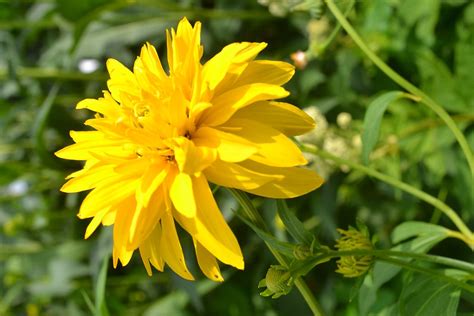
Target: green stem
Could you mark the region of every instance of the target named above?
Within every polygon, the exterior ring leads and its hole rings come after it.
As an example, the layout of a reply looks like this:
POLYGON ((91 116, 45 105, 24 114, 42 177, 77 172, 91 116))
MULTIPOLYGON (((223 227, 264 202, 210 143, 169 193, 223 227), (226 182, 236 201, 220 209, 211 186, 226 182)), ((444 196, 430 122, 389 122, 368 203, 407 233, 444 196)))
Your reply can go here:
POLYGON ((447 112, 437 103, 422 91, 401 76, 391 68, 373 52, 368 47, 332 0, 325 0, 326 3, 329 9, 352 39, 374 64, 392 80, 415 96, 419 97, 421 102, 427 106, 441 118, 452 132, 456 138, 468 162, 471 172, 471 183, 474 183, 474 156, 465 137, 447 112))
MULTIPOLYGON (((17 67, 14 76, 21 78, 51 79, 66 80, 102 81, 107 79, 106 73, 97 72, 88 74, 79 72, 69 71, 53 68, 27 67, 17 67)), ((8 73, 6 69, 0 69, 0 80, 4 80, 8 78, 8 73)))
POLYGON ((60 84, 56 82, 51 88, 47 96, 39 108, 39 110, 36 116, 34 124, 32 129, 33 133, 32 137, 34 142, 35 149, 39 157, 43 163, 47 165, 52 167, 56 167, 56 161, 52 157, 52 156, 47 149, 44 138, 44 133, 47 126, 47 121, 53 107, 55 99, 59 92, 60 84))
POLYGON ((317 265, 333 258, 348 256, 373 256, 380 260, 399 266, 405 269, 422 273, 441 279, 466 290, 470 292, 474 292, 474 287, 468 284, 446 275, 436 270, 415 265, 407 261, 394 258, 392 257, 401 257, 413 259, 418 259, 435 263, 442 264, 457 268, 466 271, 472 275, 474 272, 474 265, 461 261, 445 257, 424 254, 404 252, 400 251, 384 250, 357 249, 353 250, 337 251, 332 250, 317 256, 310 260, 308 264, 305 264, 300 267, 300 274, 305 274, 317 265))
MULTIPOLYGON (((250 221, 259 228, 267 233, 271 233, 266 224, 264 220, 254 206, 248 197, 244 192, 239 191, 235 189, 228 189, 230 192, 239 203, 242 207, 244 213, 248 220, 250 221)), ((324 311, 302 278, 298 277, 294 282, 296 286, 305 300, 314 315, 324 315, 324 311)), ((282 266, 287 267, 289 266, 289 264, 284 256, 283 256, 269 244, 265 243, 273 255, 282 266)))
MULTIPOLYGON (((340 23, 336 25, 336 26, 325 41, 321 44, 317 42, 311 44, 307 53, 308 53, 309 56, 318 56, 322 54, 333 41, 339 33, 341 28, 341 24, 340 23)), ((344 17, 348 15, 352 9, 355 3, 355 0, 351 0, 344 13, 344 17)))
MULTIPOLYGON (((335 162, 339 165, 346 165, 355 170, 358 170, 404 191, 430 204, 438 209, 446 215, 455 225, 463 235, 461 239, 467 243, 474 250, 474 235, 454 210, 443 202, 436 198, 406 183, 370 168, 349 160, 342 159, 327 152, 308 145, 303 144, 299 147, 305 152, 310 153, 335 162)), ((461 237, 456 235, 452 237, 461 237)))
MULTIPOLYGON (((435 224, 436 224, 439 222, 441 215, 441 213, 439 209, 435 208, 431 217, 430 222, 430 223, 435 224)), ((438 197, 439 200, 444 202, 447 196, 448 192, 448 190, 446 186, 442 186, 439 192, 438 197)))
POLYGON ((364 256, 387 257, 401 257, 425 261, 448 266, 458 269, 466 271, 474 275, 474 264, 463 261, 441 256, 419 253, 407 252, 403 251, 387 250, 353 249, 355 250, 342 250, 338 251, 332 250, 325 253, 321 255, 316 256, 314 260, 328 259, 345 256, 364 256))

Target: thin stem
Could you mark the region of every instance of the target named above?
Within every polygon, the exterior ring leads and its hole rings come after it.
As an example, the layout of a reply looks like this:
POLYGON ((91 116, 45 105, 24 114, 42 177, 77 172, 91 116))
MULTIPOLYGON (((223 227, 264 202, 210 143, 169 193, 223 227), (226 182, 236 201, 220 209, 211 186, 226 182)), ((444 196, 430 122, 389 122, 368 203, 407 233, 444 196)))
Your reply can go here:
POLYGON ((350 250, 338 251, 332 250, 324 254, 316 256, 317 260, 346 256, 366 256, 368 255, 378 257, 401 257, 420 260, 448 266, 466 271, 474 275, 474 265, 470 263, 463 261, 441 256, 420 253, 406 252, 404 251, 386 250, 354 249, 355 250, 350 250))
MULTIPOLYGON (((49 79, 68 80, 103 81, 107 79, 106 73, 98 72, 88 74, 79 72, 63 70, 54 68, 27 67, 17 67, 15 71, 14 76, 21 78, 49 79)), ((6 69, 0 68, 0 80, 8 79, 8 73, 6 69)))
POLYGON ((325 0, 326 3, 329 9, 352 39, 374 64, 392 80, 412 94, 419 97, 421 102, 427 106, 441 118, 452 132, 456 138, 468 162, 471 173, 471 183, 474 183, 474 156, 465 137, 449 114, 436 102, 423 92, 392 69, 374 53, 371 51, 346 18, 335 4, 333 0, 325 0))
POLYGON ((445 257, 416 253, 404 252, 400 251, 384 250, 356 249, 355 250, 339 251, 330 250, 326 253, 315 256, 309 263, 302 266, 301 269, 304 275, 306 273, 317 265, 330 259, 345 256, 365 256, 369 255, 375 257, 379 260, 387 262, 401 267, 405 269, 422 273, 436 277, 471 292, 474 292, 474 287, 468 284, 446 275, 436 270, 415 265, 405 260, 397 259, 392 257, 401 257, 413 259, 417 259, 450 266, 466 271, 473 275, 474 271, 474 265, 461 261, 445 257))
MULTIPOLYGON (((312 44, 309 49, 307 53, 310 55, 317 56, 324 52, 327 48, 333 41, 339 33, 341 28, 341 24, 340 23, 336 25, 336 26, 332 31, 325 41, 321 44, 317 42, 312 44)), ((349 14, 353 7, 355 3, 355 0, 351 0, 344 13, 345 17, 349 14)))
MULTIPOLYGON (((260 214, 255 208, 250 200, 246 194, 242 192, 235 189, 228 189, 241 206, 248 220, 249 220, 255 225, 267 233, 271 233, 263 219, 260 214)), ((302 278, 296 278, 294 283, 303 297, 306 302, 314 315, 324 315, 324 311, 317 300, 311 292, 306 284, 302 278)), ((280 264, 285 267, 289 267, 289 264, 284 256, 283 256, 269 244, 265 242, 270 251, 280 264)))
MULTIPOLYGON (((435 208, 431 217, 430 222, 430 223, 435 224, 436 224, 439 222, 441 215, 441 213, 439 209, 435 208)), ((442 186, 439 192, 438 197, 439 200, 444 202, 447 196, 448 192, 448 190, 446 186, 442 186)))
MULTIPOLYGON (((370 168, 349 160, 342 159, 327 152, 314 147, 303 144, 299 147, 305 152, 310 153, 335 162, 339 165, 346 165, 354 169, 362 172, 389 184, 406 192, 430 204, 438 209, 448 217, 463 234, 462 240, 468 244, 472 248, 474 248, 474 235, 454 210, 443 202, 436 198, 406 183, 370 168)), ((458 237, 460 236, 452 235, 454 237, 458 237)))

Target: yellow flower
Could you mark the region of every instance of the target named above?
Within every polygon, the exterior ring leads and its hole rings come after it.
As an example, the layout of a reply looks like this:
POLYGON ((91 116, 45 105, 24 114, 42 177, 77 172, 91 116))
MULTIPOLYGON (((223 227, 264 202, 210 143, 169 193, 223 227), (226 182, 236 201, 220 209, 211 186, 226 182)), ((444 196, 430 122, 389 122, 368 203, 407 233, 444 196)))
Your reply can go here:
POLYGON ((169 70, 165 72, 154 47, 147 43, 134 63, 133 72, 114 59, 108 59, 107 66, 110 76, 104 96, 98 99, 86 99, 78 103, 77 108, 97 112, 95 117, 84 122, 94 131, 71 131, 71 136, 75 143, 57 152, 57 156, 66 159, 85 161, 84 168, 68 176, 69 181, 60 189, 67 193, 91 190, 83 201, 78 214, 79 218, 92 218, 85 235, 87 239, 99 225, 113 225, 113 253, 114 267, 120 261, 123 266, 128 263, 134 251, 138 248, 148 274, 152 273, 150 264, 160 271, 167 265, 184 279, 193 279, 186 265, 176 229, 175 221, 192 236, 198 263, 204 274, 212 280, 222 281, 217 260, 240 269, 244 269, 244 260, 237 240, 225 221, 214 199, 208 182, 249 192, 257 195, 274 198, 287 198, 299 196, 321 186, 322 180, 315 172, 299 167, 307 163, 299 149, 287 136, 300 135, 314 128, 314 121, 295 106, 270 100, 286 97, 289 93, 280 86, 292 77, 295 68, 284 62, 253 59, 267 44, 246 42, 230 44, 203 65, 199 62, 204 51, 199 41, 201 25, 198 21, 193 27, 184 17, 180 22, 176 31, 167 32, 167 57, 169 70))

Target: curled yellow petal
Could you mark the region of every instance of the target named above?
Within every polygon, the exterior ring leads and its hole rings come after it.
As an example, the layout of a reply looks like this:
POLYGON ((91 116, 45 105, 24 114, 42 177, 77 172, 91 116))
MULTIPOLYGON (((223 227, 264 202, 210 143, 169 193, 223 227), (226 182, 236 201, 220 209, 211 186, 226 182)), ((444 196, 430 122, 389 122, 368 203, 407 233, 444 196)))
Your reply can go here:
POLYGON ((241 109, 234 114, 233 118, 238 119, 242 119, 253 120, 271 127, 280 131, 287 136, 294 136, 304 134, 314 129, 315 127, 315 123, 313 119, 303 111, 295 106, 284 102, 272 102, 264 101, 262 102, 257 102, 241 109))
POLYGON ((203 273, 210 279, 214 281, 222 282, 224 280, 221 274, 219 266, 214 256, 205 248, 197 241, 195 239, 193 240, 196 253, 196 257, 200 268, 203 273))
POLYGON ((249 158, 266 165, 278 167, 289 167, 301 165, 305 165, 307 162, 299 148, 286 136, 279 131, 269 126, 251 120, 241 119, 236 119, 232 118, 218 129, 229 133, 244 140, 258 148, 254 155, 249 158))
POLYGON ((185 279, 190 280, 194 280, 194 278, 187 267, 185 261, 183 253, 174 222, 171 213, 167 211, 162 218, 161 223, 162 227, 162 231, 161 238, 159 245, 161 254, 164 260, 170 267, 173 271, 185 279))
POLYGON ((303 195, 316 189, 322 185, 324 181, 316 172, 302 167, 292 167, 286 168, 265 166, 266 165, 250 161, 240 163, 241 166, 249 170, 258 171, 265 174, 278 176, 278 179, 268 182, 257 188, 244 190, 250 193, 270 198, 293 198, 303 195))

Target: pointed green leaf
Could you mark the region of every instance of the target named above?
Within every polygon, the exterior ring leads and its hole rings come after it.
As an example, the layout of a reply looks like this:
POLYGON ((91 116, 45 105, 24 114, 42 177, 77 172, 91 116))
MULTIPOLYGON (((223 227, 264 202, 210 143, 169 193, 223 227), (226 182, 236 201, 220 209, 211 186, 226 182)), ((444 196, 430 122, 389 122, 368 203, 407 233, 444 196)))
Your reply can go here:
POLYGON ((382 94, 370 103, 367 110, 364 118, 362 138, 362 160, 364 164, 368 164, 370 152, 372 151, 375 146, 379 136, 381 121, 385 111, 390 104, 396 100, 403 98, 413 98, 412 96, 406 93, 399 91, 393 91, 382 94))
POLYGON ((290 243, 281 241, 259 228, 239 213, 236 213, 239 218, 243 221, 251 228, 253 229, 258 236, 272 248, 273 248, 282 254, 292 257, 294 250, 294 245, 290 243))
POLYGON ((277 200, 277 206, 278 214, 280 218, 284 224, 286 229, 293 238, 299 243, 304 244, 309 246, 314 239, 312 234, 305 228, 303 224, 294 214, 294 213, 289 210, 285 200, 277 200))
POLYGON ((97 316, 108 316, 109 314, 106 304, 105 299, 106 282, 109 260, 109 256, 105 256, 103 260, 97 280, 95 288, 95 311, 97 316))
POLYGON ((415 236, 436 235, 442 235, 449 236, 449 230, 441 226, 423 222, 409 221, 410 222, 405 222, 399 225, 393 230, 392 235, 392 242, 396 244, 402 241, 415 236))

